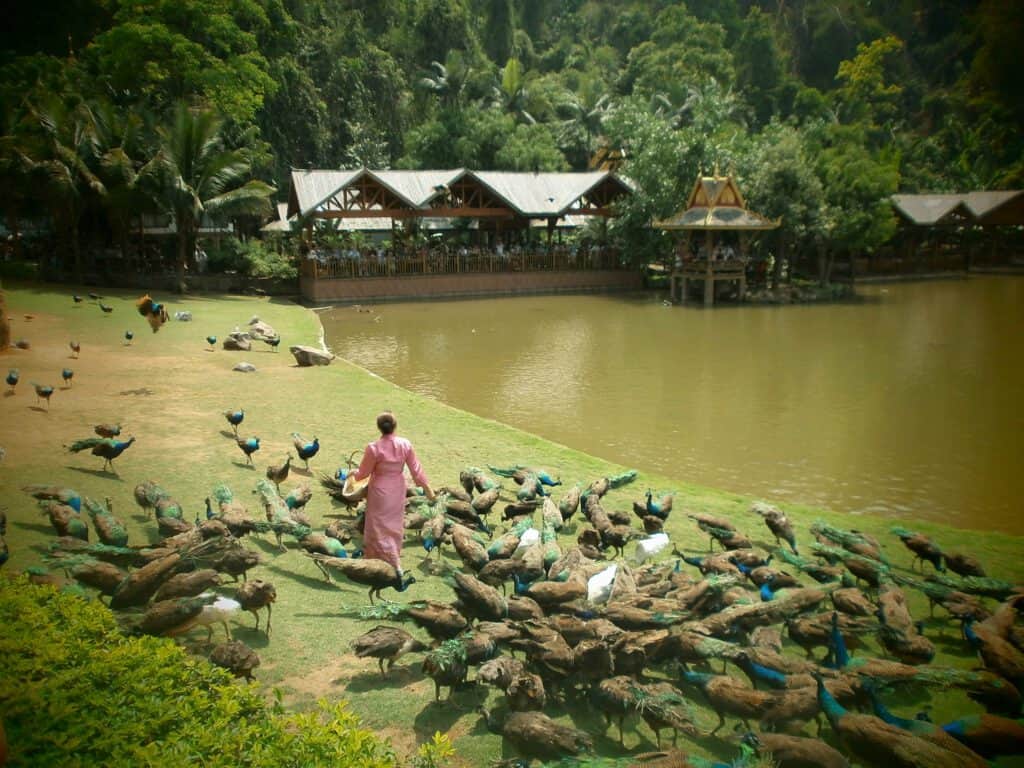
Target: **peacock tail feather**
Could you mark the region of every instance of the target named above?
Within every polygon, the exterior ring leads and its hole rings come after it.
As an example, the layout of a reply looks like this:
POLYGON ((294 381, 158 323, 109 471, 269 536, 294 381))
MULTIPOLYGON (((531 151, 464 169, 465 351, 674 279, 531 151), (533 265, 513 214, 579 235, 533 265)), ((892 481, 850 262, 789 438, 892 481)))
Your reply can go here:
POLYGON ((225 484, 219 484, 212 490, 212 495, 217 503, 221 506, 229 504, 233 501, 233 493, 225 484))
POLYGON ((901 538, 907 538, 919 535, 915 532, 898 526, 894 526, 889 530, 894 534, 901 538))
POLYGON ((627 470, 627 471, 607 478, 610 489, 616 489, 634 481, 638 477, 638 472, 635 470, 627 470))
MULTIPOLYGON (((816 520, 811 527, 812 534, 821 534, 845 548, 849 549, 853 546, 860 545, 874 546, 862 535, 853 532, 844 530, 831 525, 821 520, 816 520)), ((881 561, 888 566, 888 562, 884 555, 880 555, 881 561)))
POLYGON ((112 439, 106 438, 92 437, 73 442, 68 448, 69 452, 77 453, 101 445, 106 445, 113 447, 115 443, 112 439))
POLYGON ((457 666, 465 666, 467 659, 467 654, 464 642, 458 639, 450 639, 445 641, 436 649, 427 656, 432 658, 438 669, 442 671, 447 671, 457 666))
POLYGON ((1016 591, 1017 587, 1012 583, 988 577, 969 576, 965 577, 955 577, 941 572, 929 575, 928 581, 940 584, 950 589, 972 594, 984 595, 1003 601, 1016 591))

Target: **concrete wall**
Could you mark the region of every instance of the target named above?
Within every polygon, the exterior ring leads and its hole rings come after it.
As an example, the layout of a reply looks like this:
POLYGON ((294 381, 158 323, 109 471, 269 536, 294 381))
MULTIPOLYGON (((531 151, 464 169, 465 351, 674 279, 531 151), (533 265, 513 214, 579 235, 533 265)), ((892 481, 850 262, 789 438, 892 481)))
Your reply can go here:
POLYGON ((304 275, 300 277, 300 289, 303 300, 314 304, 337 303, 359 303, 371 301, 431 298, 450 298, 499 295, 628 291, 642 289, 642 274, 638 271, 617 271, 581 271, 427 275, 350 279, 314 279, 304 275))

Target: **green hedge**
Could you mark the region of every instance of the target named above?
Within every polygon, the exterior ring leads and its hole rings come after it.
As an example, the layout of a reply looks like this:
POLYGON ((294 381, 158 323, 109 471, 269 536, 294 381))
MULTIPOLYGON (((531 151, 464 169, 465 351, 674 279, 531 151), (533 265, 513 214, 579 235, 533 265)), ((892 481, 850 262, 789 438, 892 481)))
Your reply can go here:
POLYGON ((257 686, 235 682, 230 674, 188 654, 169 639, 124 637, 120 632, 110 611, 101 604, 31 584, 23 578, 0 578, 0 706, 10 751, 9 766, 183 766, 364 766, 374 768, 397 765, 396 756, 341 703, 321 702, 318 711, 289 714, 262 699, 257 686))

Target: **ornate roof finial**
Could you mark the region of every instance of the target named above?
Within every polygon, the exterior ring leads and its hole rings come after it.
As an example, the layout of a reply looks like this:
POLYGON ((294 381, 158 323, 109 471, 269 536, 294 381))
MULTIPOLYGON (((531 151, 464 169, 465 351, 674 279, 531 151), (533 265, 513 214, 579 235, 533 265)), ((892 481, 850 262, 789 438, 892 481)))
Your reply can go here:
POLYGON ((714 165, 714 177, 717 178, 719 177, 719 166, 718 161, 716 158, 714 165))

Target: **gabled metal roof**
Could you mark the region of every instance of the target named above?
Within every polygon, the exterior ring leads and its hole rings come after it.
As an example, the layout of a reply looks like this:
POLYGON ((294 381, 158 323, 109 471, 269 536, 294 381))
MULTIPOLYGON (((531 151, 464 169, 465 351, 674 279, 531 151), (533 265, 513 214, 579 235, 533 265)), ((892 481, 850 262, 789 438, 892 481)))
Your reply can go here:
POLYGON ((353 170, 292 170, 291 175, 291 188, 289 204, 289 211, 293 214, 297 213, 301 216, 307 216, 362 173, 363 169, 353 170))
POLYGON ((914 224, 923 225, 934 225, 954 211, 964 203, 965 196, 961 194, 895 194, 891 198, 898 212, 914 224))
POLYGON ((530 218, 556 217, 563 214, 580 198, 613 174, 605 171, 578 173, 542 173, 487 171, 468 172, 496 194, 520 215, 530 218))
POLYGON ((963 196, 966 207, 976 218, 983 218, 998 208, 1024 193, 1020 190, 1010 190, 1008 191, 974 191, 963 196))
POLYGON ((447 170, 404 171, 400 170, 367 171, 368 175, 376 179, 409 205, 416 208, 424 207, 435 197, 443 191, 445 186, 449 185, 465 173, 464 169, 447 170))

